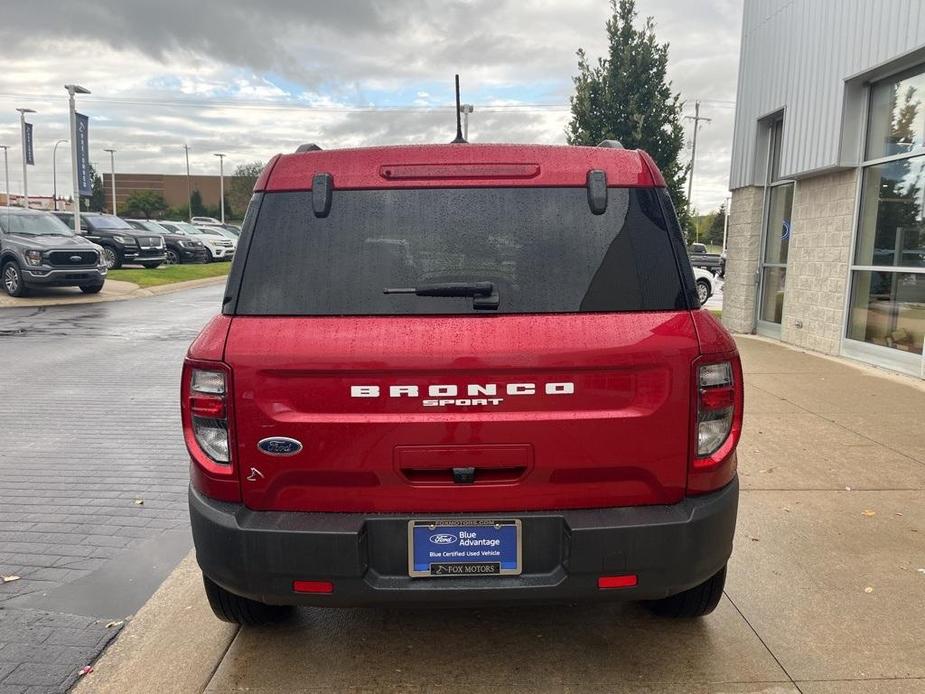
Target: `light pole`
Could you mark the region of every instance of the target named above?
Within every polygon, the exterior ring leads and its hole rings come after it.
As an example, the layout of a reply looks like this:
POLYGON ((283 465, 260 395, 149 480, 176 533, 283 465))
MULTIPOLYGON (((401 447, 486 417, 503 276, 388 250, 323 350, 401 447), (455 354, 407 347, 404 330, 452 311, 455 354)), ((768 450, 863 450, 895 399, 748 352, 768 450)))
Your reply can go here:
POLYGON ((19 108, 15 109, 20 113, 22 156, 23 190, 23 207, 29 209, 29 203, 27 179, 27 151, 26 132, 25 113, 35 113, 35 110, 28 108, 19 108))
POLYGON ((463 135, 464 139, 468 140, 468 120, 469 114, 473 113, 474 109, 473 104, 462 104, 460 107, 460 111, 463 116, 463 135))
POLYGON ((7 206, 11 206, 9 178, 8 155, 8 145, 0 145, 4 152, 5 187, 6 203, 7 206))
POLYGON ((110 153, 111 163, 111 180, 112 202, 112 215, 117 216, 116 189, 115 175, 114 162, 114 154, 117 150, 110 148, 106 149, 103 151, 110 153))
POLYGON ((191 197, 191 184, 190 179, 189 156, 189 146, 185 144, 183 146, 185 150, 186 164, 187 191, 188 207, 188 221, 192 222, 191 197))
POLYGON ((90 94, 89 90, 79 85, 73 84, 64 85, 69 95, 69 111, 71 139, 72 181, 75 212, 74 217, 74 230, 75 234, 80 234, 80 197, 78 163, 78 154, 77 150, 78 144, 76 115, 75 104, 75 94, 90 94))
POLYGON ((214 156, 218 157, 220 161, 220 197, 221 221, 223 225, 225 222, 225 215, 224 192, 223 167, 223 160, 226 154, 222 153, 215 153, 214 156))
POLYGON ((54 211, 57 211, 57 196, 56 173, 56 154, 57 148, 60 144, 68 142, 68 140, 58 140, 55 144, 53 150, 53 203, 54 211))

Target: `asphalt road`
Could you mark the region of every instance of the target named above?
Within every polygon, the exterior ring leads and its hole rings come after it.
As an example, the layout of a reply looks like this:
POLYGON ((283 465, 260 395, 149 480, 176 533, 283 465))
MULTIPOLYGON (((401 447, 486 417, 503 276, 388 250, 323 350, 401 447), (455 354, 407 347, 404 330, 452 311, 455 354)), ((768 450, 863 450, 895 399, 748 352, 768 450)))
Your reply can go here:
POLYGON ((124 618, 138 609, 191 546, 185 497, 188 475, 186 457, 180 433, 178 394, 180 369, 186 348, 206 321, 219 310, 221 285, 157 297, 104 304, 4 310, 0 313, 0 353, 3 366, 0 379, 0 575, 21 577, 0 585, 0 692, 64 691, 82 666, 92 661, 119 628, 105 625, 124 618))

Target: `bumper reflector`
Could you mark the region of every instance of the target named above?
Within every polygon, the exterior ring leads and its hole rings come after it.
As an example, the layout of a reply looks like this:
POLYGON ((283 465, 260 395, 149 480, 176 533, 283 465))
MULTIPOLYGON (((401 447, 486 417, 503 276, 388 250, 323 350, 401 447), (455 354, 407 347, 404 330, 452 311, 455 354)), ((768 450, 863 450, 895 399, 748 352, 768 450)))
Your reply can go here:
POLYGON ((305 593, 317 593, 326 594, 333 593, 334 586, 332 582, 326 581, 293 581, 293 588, 294 592, 305 593))
POLYGON ((602 576, 598 578, 598 588, 602 590, 609 589, 627 588, 636 586, 638 582, 636 575, 622 575, 618 576, 602 576))

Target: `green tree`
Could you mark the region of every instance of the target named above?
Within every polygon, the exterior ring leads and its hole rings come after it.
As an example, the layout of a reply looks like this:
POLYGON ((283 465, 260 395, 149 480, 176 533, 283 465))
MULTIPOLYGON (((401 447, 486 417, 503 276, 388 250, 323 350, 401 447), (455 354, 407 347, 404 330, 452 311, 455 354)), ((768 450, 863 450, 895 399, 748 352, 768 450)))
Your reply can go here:
POLYGON ((236 211, 241 211, 246 209, 252 195, 253 189, 257 179, 265 166, 263 162, 256 161, 251 163, 240 165, 235 169, 231 180, 229 193, 226 197, 226 217, 233 217, 228 210, 229 205, 236 211))
POLYGON ((711 223, 706 233, 707 244, 722 245, 723 240, 726 212, 725 200, 717 212, 713 215, 711 223))
POLYGON ((687 230, 690 223, 689 203, 682 188, 689 167, 679 161, 684 145, 684 131, 681 123, 683 104, 678 93, 674 93, 667 72, 669 45, 656 42, 654 20, 649 16, 638 30, 635 26, 636 13, 635 0, 611 0, 612 15, 605 25, 609 42, 608 55, 592 64, 582 48, 578 50, 578 75, 573 78, 575 93, 571 100, 572 117, 566 132, 568 143, 576 145, 595 145, 604 140, 617 138, 625 147, 644 149, 652 156, 664 176, 683 229, 687 230))
POLYGON ((92 182, 92 194, 88 197, 81 197, 82 207, 90 211, 99 212, 103 212, 106 205, 106 198, 102 178, 97 172, 92 162, 89 166, 90 175, 92 182))
POLYGON ((201 194, 198 189, 194 189, 190 198, 190 210, 192 216, 210 216, 203 203, 201 194))
POLYGON ((157 218, 162 217, 169 208, 163 196, 159 193, 149 190, 138 190, 129 195, 124 204, 125 212, 127 216, 137 217, 142 216, 146 219, 157 218))

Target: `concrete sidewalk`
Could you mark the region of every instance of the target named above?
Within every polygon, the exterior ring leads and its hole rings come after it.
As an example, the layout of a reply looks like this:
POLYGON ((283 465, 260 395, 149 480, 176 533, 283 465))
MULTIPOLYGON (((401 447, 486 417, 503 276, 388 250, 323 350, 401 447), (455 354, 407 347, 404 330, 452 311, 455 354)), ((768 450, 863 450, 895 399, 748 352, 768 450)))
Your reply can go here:
POLYGON ((0 291, 0 308, 28 308, 74 304, 88 304, 131 299, 158 295, 180 291, 187 289, 225 283, 227 276, 219 276, 160 285, 147 288, 142 288, 133 283, 109 279, 105 283, 103 290, 96 294, 84 294, 76 287, 33 289, 30 295, 26 297, 14 298, 0 291))
POLYGON ((211 618, 191 556, 174 574, 81 683, 77 692, 158 692, 488 691, 658 692, 925 693, 925 388, 920 383, 750 338, 739 341, 746 374, 746 425, 740 449, 741 505, 736 544, 724 598, 712 616, 691 622, 658 620, 636 605, 592 605, 460 611, 332 610, 302 609, 291 622, 271 628, 233 629, 211 618))

